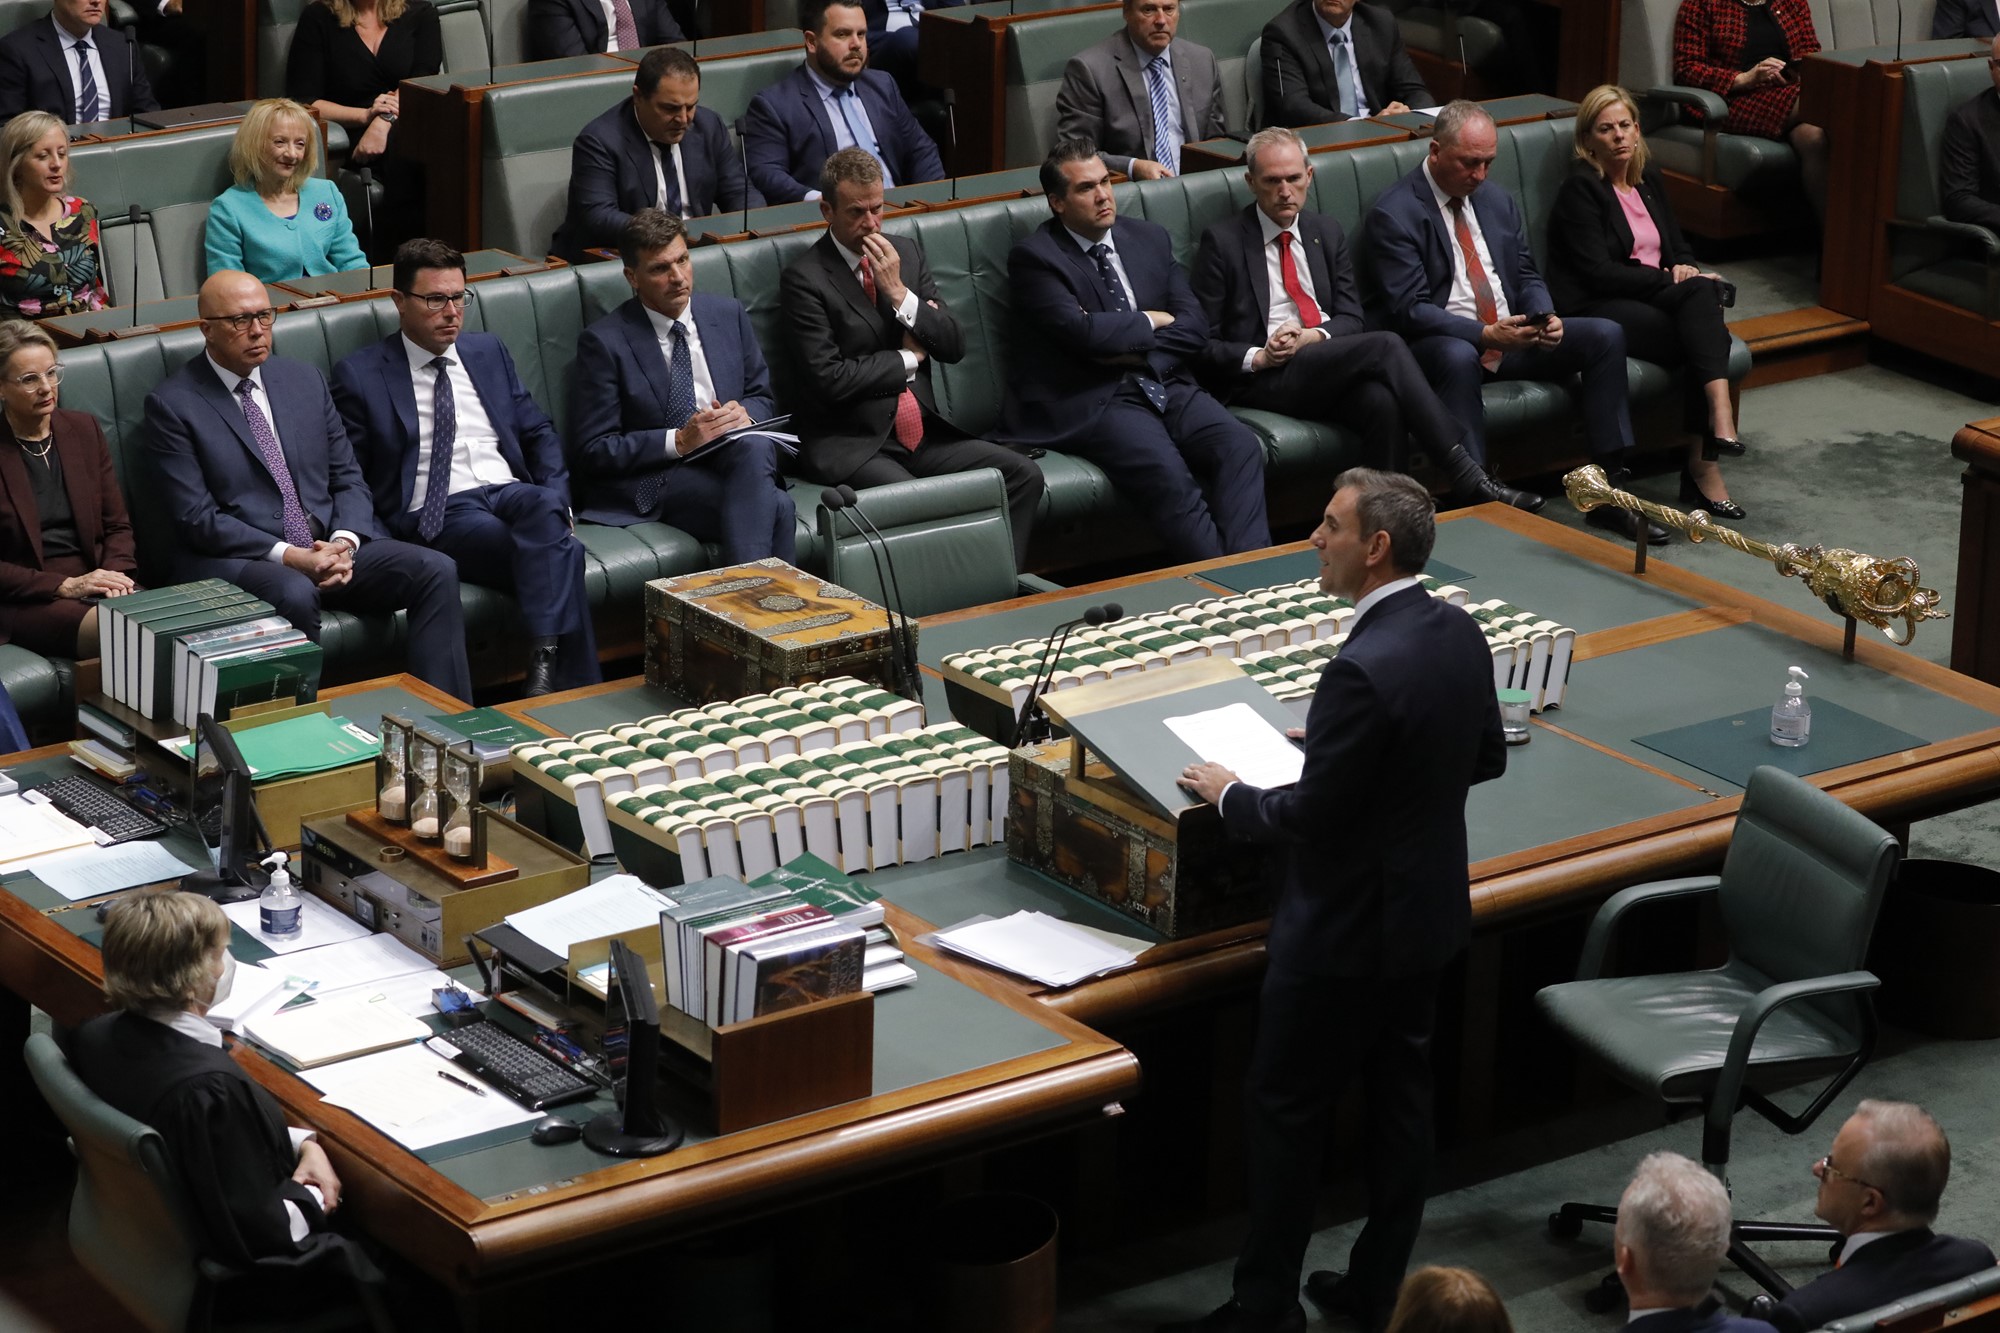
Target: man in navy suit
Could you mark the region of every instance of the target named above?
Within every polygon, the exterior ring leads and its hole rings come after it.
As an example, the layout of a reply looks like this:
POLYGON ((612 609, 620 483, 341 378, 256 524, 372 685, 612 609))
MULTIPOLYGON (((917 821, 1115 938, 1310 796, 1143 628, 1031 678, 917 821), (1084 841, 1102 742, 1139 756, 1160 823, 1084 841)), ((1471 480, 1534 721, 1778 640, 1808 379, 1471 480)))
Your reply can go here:
POLYGON ((1430 494, 1408 476, 1353 468, 1342 474, 1314 538, 1323 592, 1352 600, 1357 613, 1346 642, 1319 680, 1303 733, 1303 772, 1290 788, 1255 789, 1217 763, 1196 763, 1183 770, 1182 784, 1218 807, 1230 837, 1290 846, 1289 862, 1270 925, 1246 1108, 1249 1229, 1235 1268, 1233 1299, 1200 1321, 1170 1327, 1214 1333, 1303 1330, 1306 1322, 1297 1295, 1331 1113, 1347 1080, 1360 1074, 1366 1102, 1368 1221, 1352 1247, 1347 1273, 1314 1272, 1306 1289, 1317 1304, 1379 1333, 1392 1309, 1422 1220, 1433 1150, 1430 1048, 1442 971, 1469 941, 1470 913, 1465 802, 1470 786, 1501 776, 1507 766, 1490 653, 1479 627, 1463 610, 1430 595, 1418 582, 1435 540, 1430 494))
POLYGON ((462 254, 438 241, 418 238, 400 246, 394 259, 392 298, 401 322, 398 332, 345 358, 334 369, 334 393, 382 522, 391 532, 444 553, 456 561, 462 579, 513 591, 530 638, 525 693, 538 694, 593 683, 600 678, 584 580, 585 550, 574 534, 562 442, 552 423, 523 387, 504 344, 492 334, 461 332, 469 301, 462 254))
POLYGON ((1177 36, 1181 0, 1123 0, 1123 27, 1069 59, 1057 97, 1057 139, 1088 138, 1098 143, 1108 169, 1138 180, 1159 179, 1179 174, 1181 146, 1226 133, 1222 80, 1213 51, 1177 36))
POLYGON ((1672 1152, 1656 1152, 1643 1159, 1619 1201, 1614 1234, 1615 1264, 1629 1304, 1627 1333, 1770 1333, 1766 1323, 1735 1317, 1713 1304, 1712 1289, 1731 1242, 1732 1210, 1728 1191, 1720 1179, 1692 1160, 1672 1152))
POLYGON ((1371 463, 1399 471, 1410 436, 1451 479, 1452 494, 1466 502, 1499 501, 1533 512, 1542 508, 1543 498, 1494 483, 1463 446, 1465 431, 1436 397, 1401 338, 1390 332, 1365 330, 1347 238, 1334 218, 1304 210, 1314 173, 1299 135, 1287 128, 1268 128, 1251 137, 1245 149, 1246 177, 1255 201, 1240 213, 1211 226, 1203 237, 1191 282, 1209 322, 1205 380, 1223 401, 1293 416, 1347 424, 1362 434, 1371 463))
MULTIPOLYGON (((1560 319, 1532 257, 1518 203, 1504 188, 1485 183, 1498 151, 1497 131, 1489 114, 1476 102, 1451 101, 1439 113, 1425 162, 1379 196, 1365 227, 1371 281, 1365 299, 1373 322, 1401 334, 1446 406, 1467 429, 1467 449, 1483 468, 1488 459, 1481 387, 1488 378, 1565 382, 1571 374, 1581 375, 1583 428, 1591 455, 1619 480, 1633 450, 1623 329, 1612 321, 1588 318, 1560 319)), ((1634 541, 1643 523, 1648 542, 1665 543, 1667 532, 1637 515, 1605 505, 1586 521, 1634 541)))
POLYGON ((409 671, 459 700, 472 700, 457 572, 446 556, 387 536, 375 518, 370 495, 323 377, 313 367, 271 356, 273 313, 263 283, 245 273, 221 270, 206 280, 197 298, 206 350, 159 384, 145 401, 145 442, 166 512, 175 523, 183 550, 175 575, 189 579, 218 577, 257 595, 317 642, 323 606, 387 612, 408 608, 409 671))
POLYGON ((700 75, 698 63, 683 50, 668 48, 650 52, 638 65, 632 96, 590 121, 574 142, 566 214, 551 243, 553 253, 573 264, 584 262, 586 249, 615 247, 630 215, 644 208, 657 208, 682 218, 762 206, 764 200, 749 184, 720 115, 699 103, 700 75))
POLYGON ((1296 0, 1263 27, 1260 74, 1269 121, 1277 126, 1302 126, 1408 111, 1411 105, 1429 106, 1435 103, 1404 44, 1397 15, 1386 7, 1359 4, 1357 0, 1296 0))
POLYGON ((1816 1214, 1842 1234, 1834 1269, 1792 1291, 1764 1316, 1783 1333, 1802 1333, 1994 1266, 1992 1249, 1979 1241, 1937 1234, 1932 1229, 1950 1173, 1950 1144, 1938 1123, 1918 1105, 1906 1102, 1863 1100, 1837 1133, 1828 1154, 1813 1165, 1819 1183, 1816 1214))
POLYGON ((56 0, 47 21, 34 21, 0 38, 0 122, 30 109, 44 110, 70 124, 87 124, 159 109, 133 39, 104 23, 108 8, 107 0, 56 0))
POLYGON ((686 40, 683 31, 670 12, 666 0, 528 0, 527 13, 526 54, 530 61, 640 49, 686 40), (607 2, 611 13, 607 22, 607 2))
POLYGON ((1269 546, 1261 444, 1191 374, 1207 346, 1208 326, 1163 228, 1151 222, 1120 218, 1097 146, 1088 139, 1060 140, 1040 170, 1053 218, 1014 246, 1008 258, 1015 318, 1011 388, 1002 409, 1001 437, 1021 449, 1045 448, 1083 456, 1101 468, 1156 529, 1175 563, 1269 546))
POLYGON ((775 414, 767 367, 742 304, 727 297, 694 293, 692 267, 681 220, 647 208, 628 221, 619 245, 634 297, 584 330, 572 368, 570 458, 580 517, 616 527, 660 520, 720 547, 723 564, 738 564, 774 555, 791 562, 795 553, 795 509, 779 468, 775 443, 768 435, 750 435, 718 443, 719 437, 775 414))
POLYGON ((804 0, 799 11, 807 55, 799 68, 756 95, 746 111, 744 135, 751 183, 772 204, 819 198, 818 176, 826 159, 839 149, 860 146, 882 163, 886 187, 943 179, 945 173, 935 144, 910 112, 891 75, 868 68, 867 16, 861 6, 837 0, 804 0))
POLYGON ((1993 0, 1936 0, 1931 35, 1933 40, 1956 38, 1979 38, 1990 39, 2000 35, 2000 4, 1993 0))

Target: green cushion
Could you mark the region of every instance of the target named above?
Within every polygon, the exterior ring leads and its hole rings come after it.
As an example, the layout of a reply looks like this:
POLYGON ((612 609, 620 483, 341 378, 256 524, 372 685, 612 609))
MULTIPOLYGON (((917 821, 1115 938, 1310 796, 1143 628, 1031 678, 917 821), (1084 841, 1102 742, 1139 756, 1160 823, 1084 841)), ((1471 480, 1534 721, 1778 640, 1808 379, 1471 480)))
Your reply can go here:
POLYGON ((1941 170, 1941 143, 1946 122, 1957 108, 1991 86, 1985 60, 1970 58, 1958 60, 1941 60, 1906 67, 1903 72, 1903 119, 1898 171, 1897 216, 1917 222, 1942 212, 1939 190, 1941 170))
MULTIPOLYGON (((971 471, 916 479, 870 488, 864 492, 867 514, 894 558, 894 582, 901 595, 899 605, 911 615, 924 616, 1010 598, 1017 593, 1005 484, 998 470, 980 468, 971 471)), ((887 600, 873 558, 874 548, 851 522, 816 505, 815 520, 830 579, 874 601, 887 600)))
MULTIPOLYGON (((1771 188, 1798 175, 1797 155, 1788 144, 1756 136, 1724 133, 1718 135, 1715 167, 1716 183, 1732 191, 1771 188)), ((1661 168, 1700 179, 1703 168, 1702 160, 1704 131, 1700 126, 1674 125, 1654 130, 1646 136, 1650 150, 1661 168)))
POLYGON ((0 689, 4 689, 34 741, 52 740, 72 733, 64 724, 70 702, 63 675, 52 661, 15 644, 0 644, 0 689))
POLYGON ((1987 309, 1990 269, 1984 262, 1972 259, 1950 258, 1917 268, 1898 277, 1895 285, 1979 315, 1983 318, 1987 309))

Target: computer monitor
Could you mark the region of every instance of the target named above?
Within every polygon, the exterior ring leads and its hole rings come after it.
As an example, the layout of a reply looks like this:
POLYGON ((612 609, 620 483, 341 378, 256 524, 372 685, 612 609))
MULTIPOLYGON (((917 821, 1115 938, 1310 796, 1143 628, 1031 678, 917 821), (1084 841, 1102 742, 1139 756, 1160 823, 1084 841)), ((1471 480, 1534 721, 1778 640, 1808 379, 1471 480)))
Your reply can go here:
POLYGON ((201 893, 222 903, 256 898, 268 882, 268 874, 258 862, 272 850, 269 837, 254 804, 253 775, 229 731, 208 714, 199 715, 195 731, 189 791, 194 822, 210 852, 213 868, 186 875, 178 885, 183 890, 201 893))
POLYGON ((659 1009, 644 960, 622 940, 612 939, 610 947, 604 1054, 615 1081, 621 1109, 600 1115, 586 1124, 583 1137, 589 1147, 610 1155, 641 1157, 665 1154, 681 1144, 685 1131, 658 1108, 659 1009))

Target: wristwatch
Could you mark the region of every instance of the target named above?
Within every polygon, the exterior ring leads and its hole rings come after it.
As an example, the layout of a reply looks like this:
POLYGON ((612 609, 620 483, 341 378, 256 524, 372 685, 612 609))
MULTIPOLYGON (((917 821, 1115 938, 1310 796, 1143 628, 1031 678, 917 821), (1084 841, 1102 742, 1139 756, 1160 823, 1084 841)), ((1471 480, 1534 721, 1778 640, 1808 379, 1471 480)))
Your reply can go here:
POLYGON ((386 123, 395 124, 398 120, 398 114, 394 112, 377 113, 376 118, 386 123))

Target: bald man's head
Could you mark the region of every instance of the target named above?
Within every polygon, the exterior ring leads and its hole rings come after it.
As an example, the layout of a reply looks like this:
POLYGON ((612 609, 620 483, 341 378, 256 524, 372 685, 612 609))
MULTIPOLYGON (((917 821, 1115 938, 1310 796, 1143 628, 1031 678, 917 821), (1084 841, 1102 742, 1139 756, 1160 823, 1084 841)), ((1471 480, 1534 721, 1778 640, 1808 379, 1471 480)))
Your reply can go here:
POLYGON ((245 376, 269 358, 272 348, 273 308, 264 284, 251 274, 224 269, 211 275, 199 290, 197 307, 208 352, 217 363, 239 376, 245 376))

